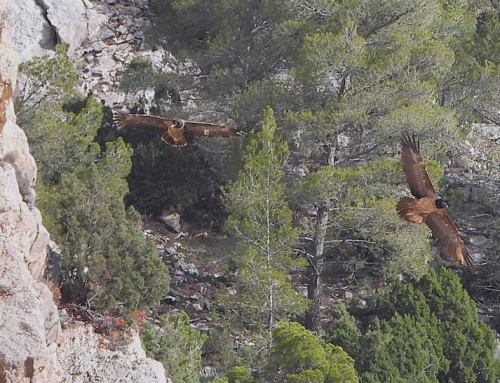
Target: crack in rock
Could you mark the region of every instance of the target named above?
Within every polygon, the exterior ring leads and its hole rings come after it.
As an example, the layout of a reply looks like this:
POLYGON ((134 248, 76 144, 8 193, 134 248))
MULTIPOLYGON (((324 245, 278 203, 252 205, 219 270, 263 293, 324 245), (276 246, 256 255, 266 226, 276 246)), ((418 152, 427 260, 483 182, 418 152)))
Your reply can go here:
POLYGON ((35 3, 42 11, 41 13, 43 17, 51 29, 53 38, 51 38, 52 43, 53 41, 52 47, 56 47, 54 46, 61 43, 61 39, 57 29, 52 23, 48 16, 48 12, 49 8, 44 2, 40 0, 36 0, 35 3))

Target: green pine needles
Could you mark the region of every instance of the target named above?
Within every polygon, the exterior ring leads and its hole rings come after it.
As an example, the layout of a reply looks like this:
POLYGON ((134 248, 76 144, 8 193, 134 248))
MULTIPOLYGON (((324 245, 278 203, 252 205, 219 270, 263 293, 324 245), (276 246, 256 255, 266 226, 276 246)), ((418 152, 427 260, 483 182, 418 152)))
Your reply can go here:
POLYGON ((65 54, 65 50, 59 48, 54 58, 45 57, 23 64, 21 70, 27 77, 27 91, 18 106, 22 117, 19 122, 25 130, 32 151, 38 166, 38 204, 44 219, 44 223, 62 252, 62 274, 54 277, 61 280, 62 297, 66 302, 79 304, 102 313, 121 314, 127 315, 140 308, 148 308, 157 304, 169 289, 168 268, 158 258, 154 244, 146 242, 140 229, 140 216, 132 209, 126 210, 123 201, 128 189, 126 178, 131 168, 131 151, 121 139, 106 144, 102 149, 94 140, 103 119, 102 105, 91 96, 83 99, 74 92, 76 77, 75 69, 65 54))
POLYGON ((278 320, 300 314, 306 309, 307 301, 296 292, 289 280, 289 271, 304 265, 302 261, 293 258, 292 246, 297 240, 297 231, 292 226, 292 212, 284 198, 284 191, 282 183, 282 168, 289 156, 288 145, 277 135, 275 122, 272 110, 268 106, 264 113, 264 121, 260 132, 250 134, 243 157, 243 168, 238 179, 224 188, 224 204, 230 215, 225 226, 226 230, 238 239, 240 244, 235 250, 232 256, 237 268, 235 276, 238 282, 238 293, 234 296, 227 296, 224 300, 226 305, 239 312, 244 321, 243 325, 255 331, 260 330, 267 333, 266 338, 272 338, 272 330, 278 320))

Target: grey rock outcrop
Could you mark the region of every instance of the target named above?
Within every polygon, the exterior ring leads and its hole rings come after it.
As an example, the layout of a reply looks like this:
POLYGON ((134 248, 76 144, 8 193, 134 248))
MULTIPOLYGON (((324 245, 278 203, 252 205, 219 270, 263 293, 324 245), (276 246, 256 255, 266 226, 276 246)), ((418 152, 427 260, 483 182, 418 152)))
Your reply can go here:
POLYGON ((0 0, 0 108, 0 382, 12 383, 83 382, 166 382, 165 371, 160 363, 147 358, 136 335, 119 349, 110 347, 105 338, 94 333, 90 327, 68 321, 63 331, 51 289, 41 280, 45 269, 49 234, 43 225, 41 215, 35 205, 36 164, 30 153, 26 135, 16 122, 12 98, 16 82, 18 64, 37 55, 47 53, 46 47, 50 48, 56 40, 66 43, 70 50, 77 48, 83 39, 88 39, 92 29, 99 30, 99 22, 89 22, 89 5, 77 0, 20 0, 12 1, 0 0), (50 39, 52 31, 57 36, 55 41, 50 39))
MULTIPOLYGON (((92 92, 103 100, 105 105, 110 106, 117 104, 125 105, 134 102, 127 99, 128 95, 118 88, 118 79, 120 74, 134 59, 138 54, 147 56, 151 52, 137 52, 146 46, 144 39, 144 29, 149 23, 144 14, 147 10, 147 0, 134 0, 127 2, 117 2, 113 1, 103 2, 95 7, 96 11, 108 17, 108 22, 100 28, 97 34, 88 38, 73 54, 74 60, 79 63, 82 69, 79 75, 79 88, 84 93, 92 92)), ((154 90, 147 90, 136 95, 132 96, 133 100, 152 100, 154 96, 154 90)))
MULTIPOLYGON (((24 62, 35 56, 52 55, 56 44, 62 43, 68 47, 68 54, 81 68, 79 75, 79 89, 85 94, 90 92, 102 99, 107 107, 116 104, 128 105, 140 102, 147 111, 155 97, 154 89, 149 89, 130 95, 119 89, 118 82, 119 74, 138 56, 152 63, 155 70, 166 72, 198 71, 189 64, 178 62, 173 55, 162 49, 152 51, 145 41, 144 32, 149 23, 145 15, 148 8, 148 0, 112 1, 92 3, 88 0, 17 0, 8 2, 1 21, 11 33, 12 43, 20 61, 24 62)), ((194 108, 193 104, 188 100, 188 106, 194 108)))
POLYGON ((34 1, 28 0, 20 0, 18 1, 8 1, 2 17, 2 23, 5 30, 8 30, 12 37, 12 43, 13 47, 18 54, 18 58, 22 61, 26 61, 35 56, 41 56, 54 48, 56 41, 56 35, 49 23, 44 17, 43 11, 40 7, 36 6, 34 1))
POLYGON ((166 381, 164 368, 161 363, 147 358, 141 346, 140 340, 137 334, 133 335, 129 343, 113 351, 109 350, 109 341, 94 332, 91 326, 79 326, 65 330, 65 340, 58 350, 57 357, 60 365, 66 367, 60 371, 58 382, 72 383, 95 382, 123 382, 162 383, 166 381))
MULTIPOLYGON (((61 333, 56 307, 52 299, 52 294, 46 285, 37 281, 43 272, 45 260, 45 250, 49 236, 41 222, 41 215, 34 206, 35 194, 36 168, 34 160, 29 151, 27 140, 23 131, 16 125, 11 92, 5 92, 5 87, 15 84, 16 68, 16 52, 12 49, 9 30, 4 28, 0 35, 0 82, 4 119, 0 134, 0 291, 0 381, 11 382, 40 382, 57 381, 55 352, 61 333)), ((0 15, 5 8, 5 2, 0 2, 0 15)))
POLYGON ((159 219, 163 221, 168 228, 177 233, 181 232, 180 218, 180 214, 175 212, 171 213, 167 212, 169 211, 164 211, 160 217, 159 215, 159 219))
POLYGON ((39 1, 29 0, 7 1, 4 16, 2 20, 5 29, 9 30, 14 48, 21 62, 27 61, 33 57, 52 53, 56 44, 61 43, 67 45, 69 55, 86 40, 97 34, 100 28, 107 20, 106 16, 93 9, 92 3, 79 0, 43 0, 39 1))
POLYGON ((107 17, 93 9, 92 2, 60 0, 41 0, 37 2, 45 13, 47 21, 51 26, 57 37, 57 43, 65 44, 68 48, 68 54, 70 55, 86 40, 97 34, 102 25, 106 23, 107 17))

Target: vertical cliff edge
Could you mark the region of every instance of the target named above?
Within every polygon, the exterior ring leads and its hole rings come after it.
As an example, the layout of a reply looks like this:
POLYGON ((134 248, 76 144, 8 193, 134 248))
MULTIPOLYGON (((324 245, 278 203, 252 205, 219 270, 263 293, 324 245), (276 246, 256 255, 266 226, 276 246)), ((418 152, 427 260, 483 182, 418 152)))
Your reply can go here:
POLYGON ((90 31, 96 29, 102 17, 89 18, 86 12, 89 5, 82 1, 64 0, 36 1, 32 0, 0 1, 0 272, 0 382, 29 382, 33 383, 50 382, 166 382, 165 373, 162 364, 146 357, 137 335, 132 338, 130 343, 119 350, 108 350, 106 342, 89 327, 81 324, 71 324, 62 330, 58 310, 54 303, 52 293, 43 280, 49 235, 43 224, 40 213, 36 207, 36 163, 30 153, 26 136, 17 124, 12 97, 15 88, 18 64, 36 55, 46 53, 45 49, 68 38, 67 45, 74 50, 90 31), (76 20, 64 12, 80 12, 82 23, 78 30, 63 23, 76 20), (87 33, 75 35, 83 29, 87 27, 87 33), (15 16, 16 10, 23 13, 23 17, 15 16), (28 13, 32 14, 38 19, 29 19, 28 13))

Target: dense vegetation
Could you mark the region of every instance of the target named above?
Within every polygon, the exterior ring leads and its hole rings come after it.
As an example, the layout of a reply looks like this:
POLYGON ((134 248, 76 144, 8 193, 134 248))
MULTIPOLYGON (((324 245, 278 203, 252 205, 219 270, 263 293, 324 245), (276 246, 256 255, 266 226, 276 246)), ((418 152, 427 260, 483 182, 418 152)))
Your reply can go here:
POLYGON ((161 327, 157 329, 151 324, 146 323, 141 334, 142 340, 148 356, 162 362, 166 371, 166 376, 175 381, 190 383, 194 383, 199 381, 199 372, 201 368, 201 349, 206 339, 206 335, 201 334, 189 325, 189 317, 184 312, 176 316, 165 315, 161 317, 161 327))
POLYGON ((131 167, 130 150, 121 139, 107 143, 101 147, 94 139, 103 119, 102 105, 91 96, 81 99, 74 91, 76 83, 76 73, 64 50, 60 47, 54 58, 43 57, 24 64, 20 71, 27 76, 24 83, 26 93, 17 101, 19 122, 26 132, 30 146, 38 166, 38 205, 43 215, 44 223, 61 250, 61 264, 53 267, 61 272, 51 277, 59 283, 63 300, 68 303, 76 303, 104 314, 128 316, 138 309, 156 306, 169 290, 169 276, 167 267, 158 258, 153 244, 146 242, 140 229, 141 221, 134 209, 126 209, 123 200, 128 190, 126 179, 131 167))
MULTIPOLYGON (((220 355, 209 361, 218 366, 217 383, 254 382, 496 382, 500 377, 500 364, 494 360, 495 342, 491 330, 479 320, 474 302, 459 281, 479 295, 487 287, 496 294, 500 285, 497 252, 484 249, 485 266, 457 275, 436 264, 427 228, 400 222, 393 206, 406 189, 397 154, 400 135, 408 130, 419 135, 428 171, 435 184, 439 186, 448 157, 468 135, 474 122, 498 123, 500 10, 495 2, 423 0, 394 1, 256 0, 150 0, 152 19, 149 42, 173 52, 178 59, 194 63, 192 72, 166 73, 139 59, 123 74, 122 87, 131 92, 144 85, 156 89, 154 113, 174 112, 181 117, 189 116, 185 94, 197 94, 203 102, 197 111, 223 123, 229 120, 251 133, 245 141, 204 143, 180 150, 165 150, 160 141, 131 132, 111 142, 101 131, 109 129, 99 104, 91 97, 79 98, 72 92, 76 75, 61 50, 54 59, 35 60, 21 68, 28 76, 24 98, 19 101, 18 114, 39 165, 38 203, 45 222, 62 251, 61 288, 65 299, 103 313, 124 314, 154 306, 168 292, 168 272, 138 229, 140 222, 136 212, 158 214, 164 208, 174 209, 197 225, 208 225, 207 214, 239 243, 230 254, 219 254, 228 263, 227 275, 237 288, 217 296, 214 328, 207 339, 191 329, 186 316, 162 317, 159 326, 146 325, 142 333, 148 354, 162 361, 175 382, 197 381, 202 352, 220 355), (307 300, 293 289, 297 279, 307 283, 307 300), (345 289, 354 291, 355 297, 343 304, 337 293, 345 289), (230 333, 244 334, 246 342, 234 349, 230 333), (325 308, 325 299, 335 295, 338 305, 325 308)), ((458 189, 443 191, 456 208, 449 211, 454 218, 465 219, 459 208, 464 198, 458 189)), ((497 154, 480 164, 493 184, 499 179, 497 154)), ((493 186, 483 192, 495 213, 498 189, 493 186)), ((498 221, 493 221, 490 231, 481 234, 496 241, 498 221)), ((496 296, 481 294, 480 299, 497 300, 496 296)), ((494 144, 485 142, 483 146, 491 152, 494 144)))
POLYGON ((284 199, 281 181, 282 175, 281 169, 288 159, 289 152, 287 145, 276 136, 276 125, 271 108, 266 108, 262 130, 257 134, 252 134, 249 138, 243 158, 244 165, 238 180, 228 185, 224 190, 224 204, 229 214, 226 224, 226 230, 239 240, 240 244, 231 255, 236 268, 239 291, 237 298, 226 297, 224 306, 234 311, 236 317, 244 317, 245 325, 267 333, 263 337, 271 339, 276 322, 282 319, 302 314, 308 303, 294 291, 293 286, 287 279, 289 270, 301 266, 302 261, 293 258, 290 244, 297 242, 297 231, 292 225, 292 212, 284 199))
POLYGON ((354 323, 354 319, 340 307, 336 309, 337 313, 327 329, 326 338, 329 342, 340 345, 356 359, 356 368, 364 382, 494 382, 500 377, 500 364, 494 358, 496 344, 493 334, 486 324, 479 322, 475 304, 461 285, 459 279, 450 271, 442 269, 430 272, 419 280, 412 280, 408 283, 398 282, 393 283, 390 290, 380 296, 376 316, 363 331, 359 331, 354 323))
MULTIPOLYGON (((197 65, 198 73, 171 74, 149 69, 149 85, 153 85, 160 101, 156 110, 163 114, 169 107, 181 111, 186 102, 182 95, 197 91, 205 101, 203 109, 219 112, 220 122, 228 117, 243 129, 261 130, 259 147, 275 147, 275 138, 265 138, 269 122, 265 107, 272 107, 277 124, 276 137, 288 143, 287 161, 276 160, 266 167, 266 156, 253 150, 250 137, 240 177, 226 189, 224 203, 229 216, 225 228, 242 242, 230 262, 242 290, 229 304, 222 296, 220 302, 224 309, 244 316, 246 323, 238 323, 259 338, 274 316, 263 316, 273 286, 264 282, 269 271, 261 270, 259 242, 266 239, 266 212, 260 206, 271 197, 287 203, 293 214, 291 225, 299 235, 290 233, 288 242, 307 263, 309 307, 304 317, 298 304, 294 315, 310 329, 322 334, 321 318, 323 293, 334 281, 348 286, 357 281, 362 290, 401 291, 398 304, 419 305, 416 295, 423 294, 427 300, 420 310, 389 309, 382 296, 365 292, 365 299, 374 299, 354 320, 342 319, 341 326, 324 338, 342 346, 353 357, 361 381, 495 381, 498 372, 492 359, 494 344, 490 333, 479 322, 468 295, 458 285, 457 276, 433 274, 427 262, 435 257, 426 228, 400 223, 394 211, 394 201, 405 189, 397 154, 399 137, 403 131, 415 132, 421 138, 423 155, 436 161, 427 161, 427 168, 436 185, 442 179, 447 153, 469 133, 473 122, 494 122, 500 81, 496 48, 499 27, 496 4, 487 2, 419 1, 388 2, 366 1, 251 1, 150 0, 153 13, 150 41, 197 65), (448 315, 423 284, 443 288, 456 305, 447 307, 448 315), (481 362, 458 360, 469 346, 481 362), (263 179, 278 183, 270 197, 267 184, 258 180, 267 173, 274 176, 263 179), (246 285, 257 282, 252 298, 259 307, 248 302, 246 285), (394 351, 405 349, 408 361, 394 351), (280 177, 273 174, 275 165, 284 173, 280 177), (464 329, 478 327, 477 336, 464 329), (255 317, 260 320, 260 332, 256 331, 255 317), (471 370, 462 371, 460 365, 467 364, 471 370), (176 24, 176 28, 161 28, 166 24, 176 24), (472 344, 489 351, 482 354, 472 344), (394 282, 403 278, 414 282, 394 282), (366 317, 364 311, 376 313, 366 317)), ((498 261, 494 251, 483 250, 489 266, 475 269, 476 288, 497 286, 494 268, 498 261)), ((240 352, 246 366, 263 371, 270 354, 257 364, 254 353, 240 352)), ((137 67, 125 75, 127 89, 137 89, 137 67)), ((457 208, 464 198, 456 189, 443 192, 457 208)), ((498 178, 496 156, 484 168, 498 178)), ((287 382, 280 374, 256 379, 287 382)), ((268 352, 272 351, 274 335, 268 334, 268 352)), ((271 270, 276 258, 268 257, 267 269, 271 270)), ((285 261, 281 269, 290 272, 294 268, 285 261)), ((228 381, 236 381, 234 371, 228 370, 228 381)), ((322 381, 305 375, 300 381, 322 381)))

